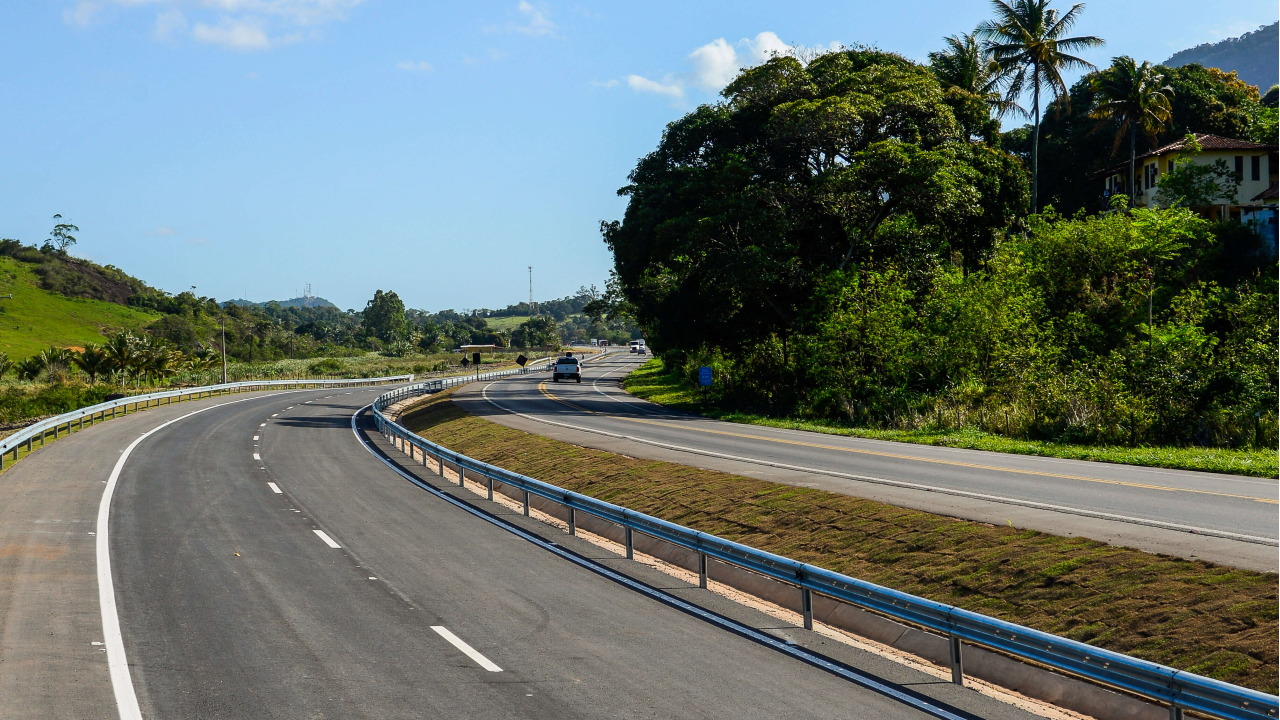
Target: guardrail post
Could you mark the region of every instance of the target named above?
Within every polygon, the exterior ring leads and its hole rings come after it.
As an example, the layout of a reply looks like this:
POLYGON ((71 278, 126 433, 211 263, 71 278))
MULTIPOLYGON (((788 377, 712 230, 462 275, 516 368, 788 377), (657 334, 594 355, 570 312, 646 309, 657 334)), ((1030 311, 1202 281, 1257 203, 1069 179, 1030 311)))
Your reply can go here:
POLYGON ((1171 704, 1170 709, 1170 720, 1183 720, 1183 709, 1175 705, 1171 704))
POLYGON ((576 536, 576 510, 572 507, 568 507, 568 534, 571 536, 576 536))
POLYGON ((949 635, 949 641, 950 659, 952 679, 952 684, 963 685, 963 668, 962 647, 960 638, 955 635, 949 635))
POLYGON ((493 478, 490 476, 486 476, 487 484, 487 499, 492 502, 494 497, 493 482, 493 478))
POLYGON ((632 527, 625 527, 625 539, 626 559, 633 559, 634 552, 633 535, 632 527))
POLYGON ((813 630, 813 617, 812 594, 810 589, 806 588, 801 588, 802 594, 803 626, 807 630, 813 630))
POLYGON ((699 587, 705 590, 708 586, 708 556, 704 553, 699 553, 699 587))
POLYGON ((530 514, 530 495, 527 490, 523 492, 523 513, 527 518, 530 514))

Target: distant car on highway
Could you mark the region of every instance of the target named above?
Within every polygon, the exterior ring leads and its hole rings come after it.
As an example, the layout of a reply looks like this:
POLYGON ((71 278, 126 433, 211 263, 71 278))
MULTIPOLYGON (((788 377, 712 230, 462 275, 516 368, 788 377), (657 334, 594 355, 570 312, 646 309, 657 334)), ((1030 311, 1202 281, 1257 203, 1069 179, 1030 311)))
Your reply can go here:
POLYGON ((553 382, 557 382, 562 378, 569 380, 573 380, 579 383, 581 382, 580 367, 578 359, 569 354, 565 356, 557 359, 553 367, 553 382))
POLYGON ((632 353, 645 354, 645 341, 642 339, 631 341, 629 345, 629 352, 632 353))

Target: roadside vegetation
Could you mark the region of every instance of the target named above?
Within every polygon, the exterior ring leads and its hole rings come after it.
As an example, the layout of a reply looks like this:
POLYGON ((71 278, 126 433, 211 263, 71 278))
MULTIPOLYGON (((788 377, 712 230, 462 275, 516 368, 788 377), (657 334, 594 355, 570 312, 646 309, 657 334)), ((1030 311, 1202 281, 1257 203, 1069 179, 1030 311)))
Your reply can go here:
POLYGON ((1087 445, 1016 439, 972 427, 925 426, 913 430, 879 429, 846 425, 837 420, 796 420, 721 409, 681 373, 667 371, 659 358, 653 358, 626 377, 622 385, 632 395, 656 403, 726 421, 872 439, 1018 454, 1263 477, 1278 477, 1277 453, 1270 450, 1188 447, 1163 447, 1087 445))
POLYGON ((621 194, 629 199, 623 219, 603 224, 603 236, 614 256, 614 276, 593 311, 603 318, 632 318, 679 387, 691 389, 702 366, 713 369, 713 384, 698 394, 697 410, 750 421, 789 423, 877 437, 1276 476, 1279 436, 1277 251, 1256 226, 1207 216, 1240 186, 1240 175, 1181 160, 1162 174, 1153 208, 1131 207, 1132 186, 1105 199, 1095 169, 1123 164, 1137 152, 1199 131, 1275 143, 1274 107, 1233 75, 1195 66, 1171 69, 1118 56, 1109 68, 1093 69, 1070 53, 1102 42, 1093 36, 1066 37, 1084 6, 1059 14, 1044 0, 995 3, 995 16, 969 34, 951 37, 926 65, 881 49, 858 46, 818 54, 780 55, 742 72, 723 90, 723 101, 701 106, 668 126, 658 147, 638 162, 621 194), (1059 72, 1075 67, 1092 71, 1069 91, 1059 72), (998 121, 1022 115, 1030 126, 1001 134, 998 121))
POLYGON ((1107 545, 1094 541, 964 521, 819 490, 784 485, 664 462, 638 459, 585 448, 514 430, 464 413, 442 392, 411 408, 401 419, 408 428, 448 448, 516 472, 729 539, 886 586, 1128 654, 1271 693, 1277 690, 1277 575, 1233 569, 1107 545))

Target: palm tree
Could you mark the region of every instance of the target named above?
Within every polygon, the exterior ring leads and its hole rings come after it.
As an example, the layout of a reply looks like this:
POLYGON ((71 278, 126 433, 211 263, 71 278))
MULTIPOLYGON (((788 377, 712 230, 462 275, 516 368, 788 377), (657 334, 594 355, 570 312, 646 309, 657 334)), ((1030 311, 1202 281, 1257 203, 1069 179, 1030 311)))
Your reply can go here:
POLYGON ((0 351, 0 379, 14 368, 14 364, 10 359, 7 353, 0 351))
POLYGON ((44 365, 37 355, 18 362, 15 367, 18 375, 20 379, 31 380, 35 380, 44 370, 44 365))
POLYGON ((1130 150, 1128 182, 1130 203, 1132 207, 1135 190, 1136 133, 1140 130, 1152 140, 1172 117, 1170 98, 1174 93, 1173 88, 1164 83, 1164 75, 1156 72, 1150 62, 1144 61, 1140 66, 1129 56, 1114 57, 1112 66, 1099 74, 1090 82, 1098 102, 1090 116, 1101 121, 1096 129, 1112 123, 1118 124, 1112 152, 1113 156, 1128 130, 1130 150))
POLYGON ((97 377, 110 371, 110 362, 105 349, 98 345, 90 343, 85 347, 83 351, 75 355, 72 359, 75 365, 90 378, 90 384, 95 384, 97 377))
POLYGON ((51 382, 60 382, 69 366, 71 361, 72 353, 67 349, 51 346, 36 357, 51 382))
POLYGON ((1079 2, 1063 15, 1048 7, 1050 0, 992 0, 996 18, 979 24, 976 34, 985 40, 987 49, 1003 71, 1010 74, 1005 97, 1013 101, 1030 88, 1033 97, 1032 188, 1031 208, 1034 213, 1038 208, 1038 143, 1041 117, 1040 98, 1042 91, 1048 91, 1069 110, 1070 97, 1061 76, 1062 69, 1094 69, 1092 64, 1069 53, 1103 45, 1105 41, 1095 36, 1061 37, 1075 24, 1085 5, 1079 2))
POLYGON ((955 87, 984 99, 995 116, 1000 118, 1011 112, 1025 114, 1024 110, 1014 102, 1004 96, 1003 88, 1009 76, 980 42, 976 32, 954 36, 945 36, 946 49, 929 53, 930 66, 935 75, 944 87, 955 87))
POLYGON ((109 338, 103 349, 108 359, 108 366, 111 372, 124 376, 133 371, 138 361, 137 340, 134 336, 126 331, 120 331, 109 338))

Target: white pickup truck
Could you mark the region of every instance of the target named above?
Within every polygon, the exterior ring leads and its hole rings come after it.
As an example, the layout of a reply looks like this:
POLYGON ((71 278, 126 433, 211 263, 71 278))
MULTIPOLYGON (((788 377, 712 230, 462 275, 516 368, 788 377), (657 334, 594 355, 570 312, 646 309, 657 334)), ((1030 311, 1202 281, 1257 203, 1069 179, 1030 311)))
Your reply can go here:
POLYGON ((579 360, 570 354, 556 360, 552 368, 553 376, 553 382, 557 382, 562 378, 580 383, 581 379, 579 360))

